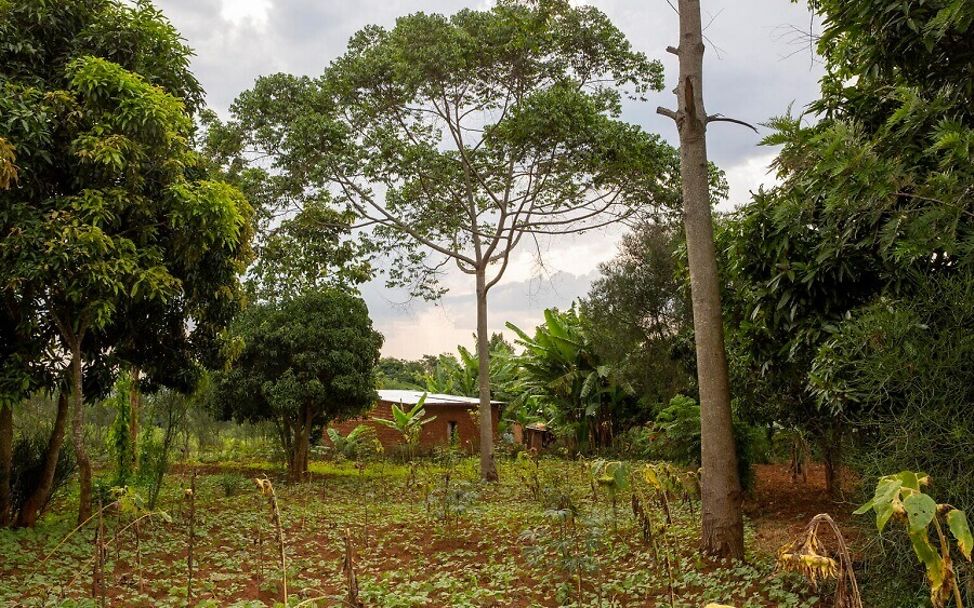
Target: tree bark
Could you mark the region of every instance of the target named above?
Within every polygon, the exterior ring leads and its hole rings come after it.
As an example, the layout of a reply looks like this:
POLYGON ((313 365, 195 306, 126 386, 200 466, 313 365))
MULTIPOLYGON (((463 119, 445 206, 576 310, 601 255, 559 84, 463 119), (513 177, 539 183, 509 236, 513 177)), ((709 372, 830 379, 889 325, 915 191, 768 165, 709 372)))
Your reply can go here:
POLYGON ((141 396, 139 384, 140 374, 139 368, 133 366, 131 373, 131 382, 129 399, 130 403, 129 422, 129 443, 131 454, 131 467, 133 474, 138 466, 139 457, 138 440, 140 425, 140 414, 141 396))
POLYGON ((693 313, 698 379, 701 401, 702 476, 701 481, 702 521, 702 550, 716 556, 744 559, 742 497, 733 433, 728 370, 724 342, 719 279, 716 260, 710 199, 706 135, 707 116, 703 104, 702 69, 704 51, 699 0, 679 0, 680 30, 680 46, 674 50, 680 59, 679 81, 676 88, 678 111, 674 113, 666 110, 659 111, 675 119, 679 131, 684 212, 693 313))
POLYGON ((13 430, 13 413, 11 404, 2 404, 0 408, 0 526, 5 527, 9 526, 13 515, 11 482, 12 474, 13 430))
POLYGON ((300 420, 294 425, 294 438, 291 447, 291 461, 289 469, 289 481, 298 482, 305 478, 308 472, 308 466, 310 447, 310 433, 313 422, 313 411, 310 406, 304 405, 300 420))
POLYGON ((32 493, 28 498, 18 516, 17 527, 33 527, 36 523, 41 510, 48 501, 52 488, 61 449, 65 438, 66 424, 69 413, 68 391, 62 390, 58 397, 57 414, 46 451, 44 463, 40 478, 32 493))
POLYGON ((476 275, 477 283, 477 333, 478 367, 480 434, 480 454, 481 476, 484 481, 495 482, 499 479, 494 458, 493 431, 493 423, 489 371, 489 341, 487 319, 487 292, 485 272, 485 268, 479 268, 476 275))
POLYGON ((92 493, 92 465, 85 446, 84 427, 84 413, 82 356, 81 349, 82 335, 71 340, 72 357, 71 362, 71 373, 74 407, 72 427, 74 448, 79 474, 79 500, 78 523, 80 524, 90 518, 92 511, 91 501, 92 493))
POLYGON ((828 495, 832 498, 837 498, 841 491, 841 483, 839 475, 839 471, 841 463, 841 435, 836 429, 831 428, 822 435, 822 442, 821 446, 824 465, 825 482, 828 495))

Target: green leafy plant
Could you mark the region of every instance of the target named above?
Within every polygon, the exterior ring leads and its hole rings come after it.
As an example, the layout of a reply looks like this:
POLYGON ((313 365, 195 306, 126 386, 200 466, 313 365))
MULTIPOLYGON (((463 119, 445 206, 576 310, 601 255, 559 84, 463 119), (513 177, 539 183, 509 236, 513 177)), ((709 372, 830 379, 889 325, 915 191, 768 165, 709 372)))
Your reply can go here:
POLYGON ((375 422, 399 432, 411 454, 418 445, 423 426, 435 419, 435 416, 424 418, 426 414, 424 406, 428 393, 424 393, 413 407, 406 411, 396 404, 392 404, 391 409, 392 419, 372 418, 375 422))
POLYGON ((628 464, 620 461, 610 461, 599 459, 592 464, 591 470, 594 481, 608 492, 612 504, 613 522, 613 528, 615 529, 618 514, 617 509, 619 493, 628 488, 630 479, 630 472, 628 464))
POLYGON ((375 439, 374 429, 366 425, 362 424, 357 426, 343 437, 335 428, 328 428, 326 432, 336 453, 342 457, 348 459, 354 459, 359 456, 360 452, 375 439))
POLYGON ((954 540, 953 548, 970 562, 974 541, 965 512, 946 504, 939 504, 922 489, 930 485, 930 477, 922 473, 905 471, 900 473, 883 477, 879 480, 873 498, 854 513, 861 515, 874 510, 878 529, 881 533, 892 518, 906 523, 909 537, 917 558, 925 566, 927 579, 930 585, 930 599, 935 608, 943 607, 952 593, 958 608, 964 606, 951 555, 952 547, 943 528, 948 528, 954 540), (936 545, 932 543, 929 533, 931 527, 936 532, 936 545))

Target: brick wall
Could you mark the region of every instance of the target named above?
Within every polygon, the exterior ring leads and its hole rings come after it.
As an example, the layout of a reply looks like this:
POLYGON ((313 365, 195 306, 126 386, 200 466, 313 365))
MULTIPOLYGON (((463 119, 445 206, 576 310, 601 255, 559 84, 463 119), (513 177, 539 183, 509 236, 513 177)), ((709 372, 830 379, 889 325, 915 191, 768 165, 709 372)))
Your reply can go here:
MULTIPOLYGON (((420 439, 421 446, 426 449, 431 449, 436 446, 446 444, 449 439, 450 422, 456 423, 456 431, 459 443, 463 448, 472 452, 479 448, 479 429, 471 413, 476 414, 477 406, 455 405, 426 405, 426 417, 435 416, 435 419, 424 426, 420 439)), ((374 422, 372 418, 392 419, 391 406, 390 402, 380 401, 367 415, 331 425, 344 436, 360 424, 365 424, 375 429, 376 435, 384 447, 388 448, 402 444, 401 435, 393 429, 374 422)), ((492 409, 492 421, 494 437, 497 437, 499 418, 499 407, 495 405, 492 409)), ((325 442, 329 444, 326 433, 325 442)))

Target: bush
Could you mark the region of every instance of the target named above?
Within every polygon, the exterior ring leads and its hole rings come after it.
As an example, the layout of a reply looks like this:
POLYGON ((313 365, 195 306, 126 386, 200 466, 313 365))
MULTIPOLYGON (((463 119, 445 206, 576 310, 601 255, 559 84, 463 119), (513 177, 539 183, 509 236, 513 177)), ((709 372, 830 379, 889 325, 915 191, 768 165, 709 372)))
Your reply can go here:
MULTIPOLYGON (((659 412, 652 427, 653 433, 648 456, 665 460, 685 466, 700 467, 701 441, 700 407, 695 400, 684 395, 677 395, 671 399, 668 406, 659 412)), ((767 462, 770 446, 764 430, 735 419, 733 428, 736 446, 739 478, 744 489, 749 491, 753 485, 753 464, 761 462, 767 462)))
POLYGON ((243 476, 237 473, 225 473, 218 476, 217 481, 218 486, 223 490, 224 496, 228 498, 236 495, 245 485, 246 480, 243 476))
MULTIPOLYGON (((13 517, 18 517, 28 498, 36 489, 43 469, 45 456, 50 434, 39 428, 22 434, 15 440, 12 455, 11 500, 13 517)), ((52 498, 69 483, 75 469, 73 450, 69 443, 65 442, 60 449, 51 491, 47 502, 41 508, 42 514, 46 511, 52 498)))

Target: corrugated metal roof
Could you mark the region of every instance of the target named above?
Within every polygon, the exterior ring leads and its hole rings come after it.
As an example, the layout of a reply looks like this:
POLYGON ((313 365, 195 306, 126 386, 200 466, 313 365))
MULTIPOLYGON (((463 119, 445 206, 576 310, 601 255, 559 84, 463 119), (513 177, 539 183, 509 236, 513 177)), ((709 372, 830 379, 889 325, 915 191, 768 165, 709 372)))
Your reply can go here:
MULTIPOLYGON (((413 405, 417 404, 424 393, 423 391, 405 390, 378 390, 379 400, 398 404, 409 405, 413 405)), ((479 405, 479 398, 445 394, 432 393, 428 393, 425 402, 425 406, 446 405, 479 405)), ((492 404, 503 404, 499 401, 492 401, 492 404)))

